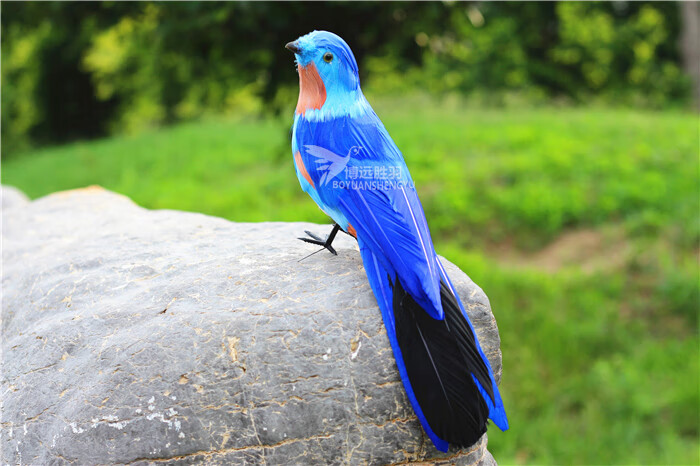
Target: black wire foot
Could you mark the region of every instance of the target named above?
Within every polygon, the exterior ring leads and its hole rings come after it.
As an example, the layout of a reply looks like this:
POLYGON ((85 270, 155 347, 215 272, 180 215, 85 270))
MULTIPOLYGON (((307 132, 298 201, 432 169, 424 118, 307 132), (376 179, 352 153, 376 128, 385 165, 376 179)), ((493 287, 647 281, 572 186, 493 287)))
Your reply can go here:
POLYGON ((324 240, 316 235, 309 231, 304 231, 310 238, 303 237, 297 238, 305 242, 322 246, 336 256, 337 254, 336 250, 331 245, 336 235, 340 228, 336 223, 328 237, 324 240))

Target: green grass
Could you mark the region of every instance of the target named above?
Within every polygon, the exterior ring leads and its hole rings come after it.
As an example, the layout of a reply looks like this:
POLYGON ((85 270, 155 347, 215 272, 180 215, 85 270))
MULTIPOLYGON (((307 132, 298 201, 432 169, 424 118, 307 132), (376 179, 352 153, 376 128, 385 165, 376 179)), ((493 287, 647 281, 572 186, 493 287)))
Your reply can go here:
MULTIPOLYGON (((406 157, 420 193, 438 250, 464 270, 488 293, 501 330, 504 359, 503 393, 512 429, 505 434, 491 428, 490 448, 500 463, 699 464, 698 271, 699 208, 698 116, 676 112, 645 112, 603 109, 465 109, 458 101, 432 102, 426 98, 380 101, 375 108, 406 157)), ((143 206, 198 211, 239 221, 282 220, 328 221, 297 185, 288 144, 290 120, 208 120, 138 135, 44 149, 19 155, 3 163, 3 183, 15 185, 34 198, 58 190, 97 184, 127 195, 143 206)))

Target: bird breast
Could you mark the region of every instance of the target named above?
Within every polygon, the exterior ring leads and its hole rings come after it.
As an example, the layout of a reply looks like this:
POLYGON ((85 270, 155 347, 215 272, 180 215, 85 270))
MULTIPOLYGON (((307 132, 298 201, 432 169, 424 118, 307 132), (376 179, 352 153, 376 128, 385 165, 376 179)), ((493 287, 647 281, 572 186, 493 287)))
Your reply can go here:
POLYGON ((303 115, 310 109, 321 109, 326 100, 326 90, 323 82, 313 61, 311 61, 307 66, 299 66, 300 88, 300 93, 295 113, 303 115))

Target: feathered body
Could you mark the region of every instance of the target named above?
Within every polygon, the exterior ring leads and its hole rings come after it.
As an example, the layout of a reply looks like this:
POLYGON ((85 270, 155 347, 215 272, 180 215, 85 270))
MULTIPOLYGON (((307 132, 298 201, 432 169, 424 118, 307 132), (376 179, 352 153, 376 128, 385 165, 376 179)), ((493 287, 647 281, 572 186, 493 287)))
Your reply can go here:
POLYGON ((378 302, 406 393, 425 431, 439 450, 446 451, 449 443, 464 447, 475 443, 485 431, 488 417, 503 431, 508 428, 505 410, 488 361, 482 351, 464 308, 435 252, 423 210, 402 155, 361 91, 356 61, 350 48, 340 37, 326 31, 315 31, 287 45, 295 52, 300 80, 300 93, 294 119, 292 147, 297 174, 303 190, 345 231, 356 237, 368 279, 378 302))

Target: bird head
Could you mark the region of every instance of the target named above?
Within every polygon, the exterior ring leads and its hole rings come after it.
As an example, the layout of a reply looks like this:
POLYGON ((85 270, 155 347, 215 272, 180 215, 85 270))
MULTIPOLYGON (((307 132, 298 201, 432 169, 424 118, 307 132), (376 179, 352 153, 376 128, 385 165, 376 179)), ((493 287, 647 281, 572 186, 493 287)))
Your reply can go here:
POLYGON ((351 50, 345 41, 335 34, 325 31, 314 31, 286 45, 286 48, 295 54, 300 80, 300 94, 296 112, 304 114, 309 110, 337 111, 359 99, 361 95, 357 63, 351 50))

